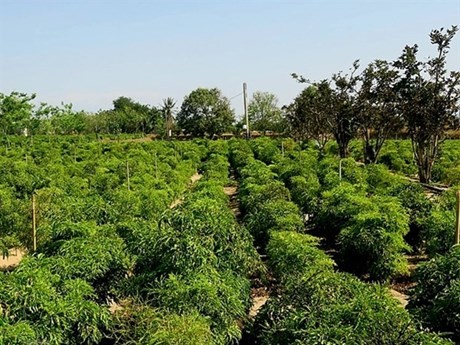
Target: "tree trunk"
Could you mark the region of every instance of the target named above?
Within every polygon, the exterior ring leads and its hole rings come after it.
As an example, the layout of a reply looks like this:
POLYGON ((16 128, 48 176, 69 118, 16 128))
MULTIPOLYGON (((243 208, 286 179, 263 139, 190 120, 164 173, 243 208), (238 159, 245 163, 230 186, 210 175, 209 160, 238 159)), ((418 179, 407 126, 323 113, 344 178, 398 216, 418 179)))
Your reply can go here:
POLYGON ((340 158, 347 158, 349 153, 348 147, 348 143, 338 142, 339 148, 339 152, 340 158))
POLYGON ((377 158, 376 151, 374 147, 371 143, 367 142, 365 143, 364 156, 365 165, 375 163, 377 158))
POLYGON ((431 165, 420 166, 419 164, 418 168, 419 180, 421 183, 425 183, 429 184, 431 181, 431 175, 432 169, 431 165))

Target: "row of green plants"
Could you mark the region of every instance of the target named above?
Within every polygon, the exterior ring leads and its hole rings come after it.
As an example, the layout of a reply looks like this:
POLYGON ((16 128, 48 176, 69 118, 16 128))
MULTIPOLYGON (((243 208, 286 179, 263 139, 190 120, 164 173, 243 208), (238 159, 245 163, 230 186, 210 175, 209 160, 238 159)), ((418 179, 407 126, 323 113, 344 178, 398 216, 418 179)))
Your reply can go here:
MULTIPOLYGON (((307 233, 301 211, 291 200, 290 194, 275 169, 256 158, 268 158, 270 152, 277 152, 272 147, 268 147, 259 141, 252 143, 256 159, 249 144, 242 142, 234 143, 231 151, 232 163, 237 170, 241 181, 240 188, 241 204, 245 215, 244 220, 261 250, 267 254, 269 268, 278 280, 279 284, 272 293, 270 298, 257 316, 253 326, 251 342, 259 344, 420 344, 445 344, 450 343, 433 334, 425 332, 415 320, 389 294, 387 288, 381 285, 364 283, 350 274, 337 272, 335 263, 323 250, 319 249, 319 239, 307 233)), ((308 167, 305 161, 298 168, 308 167)))
MULTIPOLYGON (((410 140, 406 139, 387 139, 383 144, 380 153, 377 158, 376 163, 384 164, 392 171, 402 175, 417 178, 418 171, 414 156, 412 145, 410 140)), ((460 140, 456 139, 444 140, 440 145, 438 156, 433 166, 432 173, 432 182, 447 185, 454 185, 459 183, 460 179, 460 140)), ((363 152, 363 142, 356 140, 350 141, 350 157, 360 162, 364 162, 365 158, 363 152)), ((338 155, 339 151, 338 144, 334 141, 329 141, 321 152, 326 155, 338 155)))
POLYGON ((0 156, 0 246, 4 255, 8 254, 8 249, 14 247, 32 248, 32 197, 35 195, 38 243, 45 241, 48 234, 48 229, 53 223, 92 221, 99 225, 106 224, 115 224, 135 218, 154 219, 186 188, 190 177, 196 170, 206 152, 205 144, 198 142, 187 142, 107 143, 86 141, 78 137, 60 137, 54 141, 22 139, 10 144, 7 152, 0 156))
MULTIPOLYGON (((164 214, 156 227, 152 229, 147 223, 145 229, 125 229, 124 233, 128 243, 132 243, 132 251, 138 257, 133 277, 126 287, 127 297, 139 296, 142 305, 169 313, 189 317, 198 315, 200 321, 184 328, 168 329, 161 332, 169 332, 169 339, 160 341, 158 337, 158 326, 151 327, 133 310, 131 315, 123 308, 116 318, 121 326, 118 332, 121 336, 121 343, 166 344, 228 344, 237 342, 241 336, 241 326, 244 322, 250 305, 250 288, 249 277, 260 271, 262 266, 258 255, 253 246, 253 239, 247 230, 239 225, 228 205, 229 199, 222 188, 229 183, 229 164, 227 159, 225 142, 209 142, 208 156, 201 166, 202 178, 185 197, 180 205, 164 214), (199 325, 206 325, 206 336, 200 336, 199 325)), ((140 312, 145 312, 145 306, 140 312)))
MULTIPOLYGON (((448 185, 454 185, 460 183, 460 140, 445 140, 440 147, 440 154, 433 167, 432 174, 432 181, 448 185)), ((417 168, 414 162, 413 154, 411 144, 409 140, 388 140, 384 145, 380 156, 378 162, 386 165, 392 170, 407 175, 415 176, 417 173, 417 168)))
MULTIPOLYGON (((147 222, 156 223, 171 201, 185 189, 191 175, 197 168, 206 152, 206 147, 196 143, 182 143, 183 154, 176 153, 175 147, 169 143, 151 143, 144 145, 109 144, 73 142, 67 138, 53 143, 17 141, 2 158, 2 171, 0 184, 2 192, 0 237, 8 251, 8 243, 31 250, 30 200, 33 192, 36 196, 38 247, 36 252, 27 256, 14 271, 0 274, 1 285, 0 320, 0 344, 97 344, 106 339, 114 339, 112 333, 116 329, 116 322, 109 310, 108 302, 123 293, 126 280, 132 273, 136 265, 136 259, 122 235, 123 224, 127 222, 147 222), (126 160, 130 161, 130 185, 128 190, 126 160), (29 159, 17 159, 24 156, 29 159)), ((175 314, 161 321, 168 327, 168 322, 187 322, 175 314)))
MULTIPOLYGON (((92 202, 84 200, 95 191, 77 194, 74 189, 62 189, 60 193, 50 198, 45 211, 41 210, 39 231, 41 235, 36 253, 27 256, 15 270, 0 274, 0 344, 216 344, 229 344, 239 341, 250 303, 250 276, 259 275, 263 268, 258 254, 253 246, 253 238, 245 228, 239 225, 228 205, 229 201, 222 188, 229 183, 228 147, 226 142, 201 142, 185 144, 189 150, 177 155, 176 170, 163 168, 161 178, 166 180, 181 172, 181 166, 190 168, 183 171, 188 178, 166 181, 157 186, 145 183, 145 177, 136 181, 138 173, 133 172, 129 190, 125 181, 114 187, 119 189, 119 207, 114 203, 107 204, 113 217, 100 217, 101 212, 80 211, 76 202, 92 202), (169 207, 171 199, 179 196, 179 183, 184 188, 192 172, 191 168, 198 169, 203 176, 173 209, 169 207), (149 193, 140 203, 138 197, 150 191, 165 193, 165 204, 151 212, 147 204, 142 208, 143 203, 154 199, 149 193), (178 189, 168 197, 171 188, 178 189)), ((123 146, 112 142, 105 153, 113 161, 123 146)), ((139 155, 153 144, 136 145, 125 149, 131 154, 139 155)), ((112 195, 113 189, 97 189, 97 195, 104 199, 112 195)), ((115 179, 116 172, 106 171, 110 179, 115 179)), ((75 163, 70 160, 66 165, 67 172, 75 163)), ((92 155, 81 148, 80 155, 87 154, 88 160, 92 155)), ((161 143, 172 154, 170 143, 161 143)), ((98 159, 98 166, 107 164, 104 159, 98 159)), ((95 175, 89 174, 81 177, 90 179, 95 175)), ((156 175, 153 169, 146 175, 156 175)), ((145 152, 145 158, 153 156, 145 152)))
MULTIPOLYGON (((432 201, 427 198, 421 187, 392 174, 384 165, 378 164, 363 166, 350 159, 339 161, 332 156, 324 156, 309 148, 304 150, 284 142, 282 153, 275 142, 260 140, 252 143, 256 156, 271 164, 271 168, 290 190, 292 198, 308 218, 306 225, 310 233, 326 239, 326 247, 331 248, 340 268, 367 279, 384 281, 407 273, 408 268, 405 256, 410 253, 426 253, 435 263, 440 260, 455 261, 451 248, 454 241, 455 211, 455 186, 432 201), (339 165, 342 165, 341 181, 338 172, 339 165)), ((414 279, 418 287, 411 292, 410 309, 418 319, 423 320, 423 325, 437 331, 445 332, 455 339, 459 337, 458 331, 456 303, 446 303, 445 293, 451 301, 459 297, 451 286, 455 286, 458 277, 443 266, 432 265, 431 261, 415 272, 414 279), (426 288, 432 286, 433 275, 448 275, 453 281, 442 280, 435 293, 426 292, 426 288), (431 296, 426 299, 420 298, 421 295, 431 296), (432 274, 430 279, 424 279, 432 274)))

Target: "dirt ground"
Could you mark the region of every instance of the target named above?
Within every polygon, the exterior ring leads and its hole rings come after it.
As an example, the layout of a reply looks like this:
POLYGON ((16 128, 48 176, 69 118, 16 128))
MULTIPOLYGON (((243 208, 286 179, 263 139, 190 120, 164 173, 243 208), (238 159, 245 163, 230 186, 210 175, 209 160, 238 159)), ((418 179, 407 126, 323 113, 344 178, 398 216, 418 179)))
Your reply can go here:
POLYGON ((408 296, 404 294, 393 289, 390 289, 390 292, 393 297, 400 302, 400 303, 404 308, 407 306, 408 302, 408 296))
MULTIPOLYGON (((195 174, 191 176, 190 181, 190 186, 191 186, 196 183, 196 182, 202 178, 202 175, 197 172, 195 174)), ((170 205, 170 209, 172 209, 176 207, 182 203, 183 202, 183 198, 182 197, 173 201, 170 205)))
POLYGON ((8 258, 4 258, 0 255, 0 271, 7 270, 9 270, 17 266, 20 262, 25 254, 25 253, 26 252, 19 248, 17 249, 12 249, 11 248, 10 253, 8 258))

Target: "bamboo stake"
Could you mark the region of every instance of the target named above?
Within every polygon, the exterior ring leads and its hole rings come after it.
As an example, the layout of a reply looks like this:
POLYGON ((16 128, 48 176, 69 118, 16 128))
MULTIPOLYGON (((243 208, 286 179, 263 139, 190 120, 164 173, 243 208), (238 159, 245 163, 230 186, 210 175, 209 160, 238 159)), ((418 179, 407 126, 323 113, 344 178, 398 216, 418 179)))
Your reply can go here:
POLYGON ((126 163, 127 179, 127 186, 129 192, 130 189, 130 173, 129 166, 129 162, 128 159, 126 163))
POLYGON ((33 251, 35 252, 37 248, 36 228, 36 210, 35 199, 35 195, 33 192, 32 197, 32 218, 33 236, 33 251))
POLYGON ((456 226, 455 239, 455 243, 453 244, 457 245, 460 244, 460 190, 456 192, 456 226))

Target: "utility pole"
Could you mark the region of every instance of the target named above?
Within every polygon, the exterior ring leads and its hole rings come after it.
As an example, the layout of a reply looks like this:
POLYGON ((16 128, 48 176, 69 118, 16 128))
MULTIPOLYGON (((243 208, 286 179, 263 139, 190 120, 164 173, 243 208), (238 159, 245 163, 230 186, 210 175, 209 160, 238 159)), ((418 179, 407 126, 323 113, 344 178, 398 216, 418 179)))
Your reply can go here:
POLYGON ((246 139, 249 139, 250 133, 248 116, 248 112, 247 93, 247 85, 245 81, 243 84, 243 88, 244 110, 246 125, 246 139))
POLYGON ((456 224, 455 241, 454 245, 459 245, 460 243, 460 190, 456 192, 456 224))

